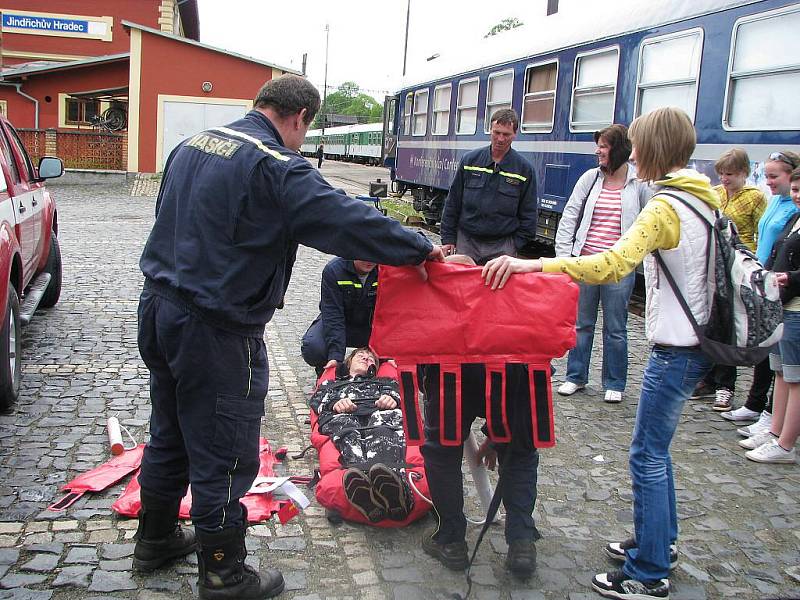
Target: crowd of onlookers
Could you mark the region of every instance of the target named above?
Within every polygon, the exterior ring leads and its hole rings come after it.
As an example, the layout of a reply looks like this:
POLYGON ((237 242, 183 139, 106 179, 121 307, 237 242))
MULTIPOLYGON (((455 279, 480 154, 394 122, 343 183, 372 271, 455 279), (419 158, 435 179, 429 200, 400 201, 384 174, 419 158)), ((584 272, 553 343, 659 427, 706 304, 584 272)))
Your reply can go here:
MULTIPOLYGON (((794 446, 800 431, 800 403, 796 399, 800 376, 800 299, 796 299, 800 259, 794 259, 800 207, 800 155, 787 151, 771 153, 764 166, 764 179, 772 195, 768 199, 761 189, 748 183, 752 164, 744 149, 731 148, 714 163, 720 183, 713 190, 719 195, 719 210, 736 225, 741 242, 754 253, 764 266, 780 273, 784 314, 784 337, 769 358, 754 366, 752 382, 745 401, 740 407, 734 408, 737 367, 715 364, 691 395, 691 399, 712 398, 714 410, 720 412, 722 417, 741 426, 737 431, 746 438, 740 442, 749 459, 760 462, 796 462, 794 446)), ((652 195, 650 187, 636 176, 635 167, 628 162, 630 144, 623 126, 615 125, 596 134, 598 161, 607 170, 591 169, 580 178, 565 208, 556 238, 556 256, 588 256, 608 249, 620 239, 652 195)), ((620 402, 626 385, 627 367, 627 307, 634 283, 631 273, 619 281, 601 285, 580 284, 580 299, 577 320, 577 345, 569 354, 565 382, 557 389, 560 395, 571 395, 587 385, 598 306, 603 308, 602 383, 606 403, 620 402)))

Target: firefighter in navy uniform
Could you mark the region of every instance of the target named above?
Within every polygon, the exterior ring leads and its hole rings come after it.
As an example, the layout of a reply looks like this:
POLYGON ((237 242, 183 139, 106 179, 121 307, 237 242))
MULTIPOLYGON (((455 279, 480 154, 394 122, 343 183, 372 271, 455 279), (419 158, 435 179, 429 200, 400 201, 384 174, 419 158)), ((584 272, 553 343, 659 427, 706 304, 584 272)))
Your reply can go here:
POLYGON ((266 83, 255 98, 254 109, 239 121, 197 134, 181 143, 169 156, 156 206, 156 219, 139 264, 146 278, 138 309, 140 353, 150 372, 152 410, 150 432, 140 474, 142 509, 133 565, 139 570, 153 570, 171 559, 198 549, 200 598, 269 598, 284 590, 283 576, 275 569, 256 571, 244 563, 247 513, 239 501, 252 484, 259 467, 259 433, 268 386, 267 354, 263 338, 265 325, 283 301, 299 242, 331 254, 390 264, 421 264, 427 257, 442 259, 442 249, 326 183, 314 167, 297 153, 321 101, 315 87, 302 77, 285 75, 266 83), (191 482, 193 533, 177 525, 178 506, 191 482))
POLYGON ((301 353, 306 363, 316 368, 318 377, 325 368, 339 364, 344 360, 346 347, 363 347, 369 344, 377 292, 378 269, 375 263, 358 260, 348 260, 336 257, 325 266, 322 275, 320 307, 320 314, 312 323, 302 338, 301 353))
POLYGON ((441 221, 441 238, 445 253, 469 255, 479 266, 495 257, 506 254, 514 256, 526 244, 535 240, 537 216, 537 194, 536 181, 531 164, 511 147, 519 125, 518 117, 514 109, 500 109, 491 116, 491 145, 468 153, 462 158, 446 198, 441 221))
MULTIPOLYGON (((441 227, 443 247, 446 253, 469 256, 476 264, 482 265, 492 258, 507 253, 513 255, 535 237, 537 214, 536 180, 531 164, 510 147, 518 128, 518 117, 513 109, 502 109, 492 115, 490 146, 470 152, 462 159, 446 200, 441 227)), ((483 444, 478 455, 497 453, 503 482, 502 499, 506 512, 505 536, 509 548, 505 564, 513 574, 523 580, 531 576, 536 566, 536 550, 534 542, 540 537, 532 516, 537 495, 538 453, 532 444, 528 366, 512 363, 507 368, 506 398, 512 438, 509 444, 483 444)), ((439 367, 434 365, 423 368, 423 387, 425 394, 425 440, 422 451, 432 499, 438 522, 437 528, 423 536, 422 549, 452 570, 462 570, 469 565, 461 469, 463 445, 444 445, 440 442, 439 367)), ((462 439, 467 439, 473 420, 485 417, 486 371, 482 364, 468 364, 461 367, 463 402, 461 421, 454 426, 462 428, 462 439)))

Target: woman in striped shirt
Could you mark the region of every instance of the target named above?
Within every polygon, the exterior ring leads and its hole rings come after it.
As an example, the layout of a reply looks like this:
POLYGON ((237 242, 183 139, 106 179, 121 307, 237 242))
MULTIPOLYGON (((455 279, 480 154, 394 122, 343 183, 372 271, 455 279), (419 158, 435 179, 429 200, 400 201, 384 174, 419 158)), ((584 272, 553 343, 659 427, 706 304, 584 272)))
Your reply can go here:
MULTIPOLYGON (((589 170, 580 177, 563 212, 556 236, 556 256, 561 257, 593 255, 604 251, 612 246, 630 226, 651 196, 650 188, 636 177, 635 169, 627 163, 632 149, 625 125, 616 124, 595 133, 597 168, 589 170)), ((557 389, 560 395, 570 395, 587 385, 598 306, 603 305, 603 356, 602 379, 606 402, 619 403, 626 385, 628 359, 627 344, 627 307, 635 280, 635 273, 631 273, 619 282, 593 286, 580 283, 580 294, 577 319, 577 345, 569 354, 566 381, 557 389)))

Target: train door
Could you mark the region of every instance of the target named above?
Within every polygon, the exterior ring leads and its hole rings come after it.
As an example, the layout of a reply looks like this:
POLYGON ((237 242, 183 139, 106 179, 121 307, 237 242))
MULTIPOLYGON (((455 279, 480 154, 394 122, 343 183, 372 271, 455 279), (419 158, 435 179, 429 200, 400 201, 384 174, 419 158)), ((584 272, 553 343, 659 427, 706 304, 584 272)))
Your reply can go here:
POLYGON ((397 151, 397 119, 396 115, 398 100, 398 96, 386 96, 384 101, 383 124, 383 141, 381 157, 384 166, 394 169, 396 161, 397 151))

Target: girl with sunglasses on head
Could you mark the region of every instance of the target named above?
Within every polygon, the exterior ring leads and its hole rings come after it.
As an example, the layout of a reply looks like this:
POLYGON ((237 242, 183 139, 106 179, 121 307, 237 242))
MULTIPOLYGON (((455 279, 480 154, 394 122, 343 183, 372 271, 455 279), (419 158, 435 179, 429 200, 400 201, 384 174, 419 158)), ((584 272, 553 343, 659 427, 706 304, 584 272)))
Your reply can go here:
MULTIPOLYGON (((764 463, 796 463, 795 445, 800 433, 800 213, 795 213, 788 221, 776 240, 766 267, 777 272, 783 306, 783 319, 784 327, 782 340, 770 351, 769 363, 775 373, 774 414, 770 428, 763 432, 740 442, 741 446, 750 449, 745 455, 749 460, 764 463)), ((795 206, 800 207, 800 167, 789 175, 791 199, 795 206)))
MULTIPOLYGON (((759 221, 756 254, 762 265, 766 264, 772 253, 774 243, 791 217, 799 210, 790 197, 790 176, 793 170, 800 166, 800 156, 790 151, 779 151, 770 154, 764 168, 767 186, 773 194, 764 213, 759 221)), ((768 432, 771 424, 772 416, 772 403, 769 397, 769 390, 775 374, 770 367, 769 358, 754 366, 752 383, 745 405, 733 411, 722 412, 723 417, 732 421, 759 420, 752 425, 738 429, 739 433, 749 438, 768 432)), ((747 448, 751 447, 748 440, 743 440, 747 448)))

